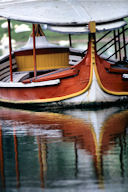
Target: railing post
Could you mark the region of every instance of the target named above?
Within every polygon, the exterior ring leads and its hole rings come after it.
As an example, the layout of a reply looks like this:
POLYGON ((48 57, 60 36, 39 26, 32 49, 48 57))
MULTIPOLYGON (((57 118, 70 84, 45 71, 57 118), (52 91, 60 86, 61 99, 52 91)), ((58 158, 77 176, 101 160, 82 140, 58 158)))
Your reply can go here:
POLYGON ((36 57, 36 45, 35 32, 35 24, 33 24, 33 53, 34 67, 34 75, 35 79, 37 75, 37 70, 36 57))
POLYGON ((72 46, 71 34, 69 34, 69 44, 71 48, 72 46))
POLYGON ((116 31, 114 29, 113 33, 114 37, 114 41, 115 53, 115 57, 117 60, 117 46, 116 35, 116 31))
POLYGON ((124 26, 122 27, 123 35, 123 40, 124 52, 124 58, 127 59, 126 47, 125 40, 125 35, 124 26))
POLYGON ((13 81, 12 68, 12 51, 11 38, 11 31, 10 24, 10 20, 8 20, 8 29, 9 43, 9 55, 10 69, 10 81, 12 82, 13 81))
POLYGON ((119 51, 119 58, 121 62, 121 50, 120 37, 120 33, 118 28, 118 39, 119 51))

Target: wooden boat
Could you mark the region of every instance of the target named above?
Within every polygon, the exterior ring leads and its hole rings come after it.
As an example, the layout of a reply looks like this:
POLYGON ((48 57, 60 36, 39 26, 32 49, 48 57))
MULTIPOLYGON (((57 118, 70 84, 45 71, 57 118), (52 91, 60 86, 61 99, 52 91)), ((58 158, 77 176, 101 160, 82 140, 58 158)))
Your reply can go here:
MULTIPOLYGON (((0 7, 1 11, 0 16, 8 19, 9 47, 10 56, 3 57, 0 61, 0 101, 5 103, 26 104, 33 104, 37 103, 53 105, 60 105, 64 106, 69 105, 90 104, 108 102, 114 102, 120 100, 127 99, 128 93, 128 77, 127 61, 121 61, 121 55, 119 62, 107 60, 99 56, 96 47, 96 40, 95 35, 97 31, 102 31, 119 29, 120 26, 124 29, 126 22, 120 20, 128 15, 126 7, 127 1, 122 1, 118 7, 116 3, 116 11, 114 8, 112 0, 111 4, 112 4, 111 8, 107 6, 107 0, 98 7, 99 0, 97 0, 96 6, 99 10, 98 15, 96 9, 91 11, 92 17, 87 14, 90 9, 90 6, 86 12, 86 1, 79 1, 79 6, 77 1, 73 4, 74 8, 71 10, 60 9, 63 5, 65 8, 68 2, 57 2, 53 0, 49 2, 43 1, 37 1, 22 3, 13 2, 13 4, 9 3, 9 5, 3 3, 0 7), (65 33, 83 32, 89 34, 88 48, 85 55, 83 53, 71 52, 69 48, 54 46, 48 43, 42 33, 38 26, 36 28, 34 23, 33 26, 33 35, 32 44, 31 42, 22 49, 12 52, 11 42, 10 19, 35 23, 48 24, 49 29, 58 31, 66 30, 65 33), (77 64, 70 66, 69 57, 72 53, 77 64), (43 15, 50 9, 51 10, 50 14, 43 15), (107 10, 109 14, 103 14, 103 10, 107 10), (37 9, 32 13, 32 11, 36 4, 37 9), (75 15, 76 11, 81 10, 81 13, 75 15), (35 37, 35 32, 37 29, 37 37, 35 37), (41 42, 37 38, 42 38, 41 42), (51 8, 53 4, 54 9, 51 8), (29 6, 30 10, 27 11, 29 6), (123 12, 120 11, 121 8, 123 12), (68 16, 70 12, 70 17, 68 16)), ((124 37, 124 49, 125 51, 124 56, 126 59, 126 48, 125 35, 124 37)), ((115 50, 115 55, 122 49, 119 45, 119 51, 115 50)), ((88 2, 88 4, 94 8, 93 5, 88 2)), ((126 30, 122 30, 123 35, 126 30)), ((69 5, 69 9, 73 6, 69 5)))

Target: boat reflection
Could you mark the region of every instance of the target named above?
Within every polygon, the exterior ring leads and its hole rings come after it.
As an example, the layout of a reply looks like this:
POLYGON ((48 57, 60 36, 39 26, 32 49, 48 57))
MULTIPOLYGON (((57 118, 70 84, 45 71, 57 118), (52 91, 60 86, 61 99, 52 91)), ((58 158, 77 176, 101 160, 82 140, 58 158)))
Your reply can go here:
POLYGON ((78 110, 70 111, 65 111, 62 113, 34 112, 10 109, 0 107, 0 120, 1 124, 0 129, 0 158, 1 188, 13 188, 20 187, 25 189, 25 187, 34 188, 43 187, 41 188, 64 187, 86 185, 97 186, 101 188, 105 186, 108 181, 113 180, 113 172, 118 179, 126 176, 128 171, 126 161, 128 160, 127 151, 126 153, 128 134, 127 136, 128 116, 128 111, 126 110, 122 111, 117 108, 95 111, 82 111, 78 110))

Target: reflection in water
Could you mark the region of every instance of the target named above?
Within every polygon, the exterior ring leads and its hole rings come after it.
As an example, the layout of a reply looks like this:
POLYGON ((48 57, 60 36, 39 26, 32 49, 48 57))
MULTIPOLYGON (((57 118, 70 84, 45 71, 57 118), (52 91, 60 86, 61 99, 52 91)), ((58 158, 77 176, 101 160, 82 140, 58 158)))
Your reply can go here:
POLYGON ((40 112, 34 112, 15 110, 0 107, 0 185, 1 189, 5 189, 8 191, 30 191, 52 191, 56 192, 61 191, 122 191, 127 191, 128 175, 128 166, 127 168, 128 154, 127 146, 128 138, 128 134, 127 130, 128 124, 128 111, 124 111, 114 108, 105 110, 93 111, 83 111, 79 110, 69 111, 64 111, 63 114, 40 112))

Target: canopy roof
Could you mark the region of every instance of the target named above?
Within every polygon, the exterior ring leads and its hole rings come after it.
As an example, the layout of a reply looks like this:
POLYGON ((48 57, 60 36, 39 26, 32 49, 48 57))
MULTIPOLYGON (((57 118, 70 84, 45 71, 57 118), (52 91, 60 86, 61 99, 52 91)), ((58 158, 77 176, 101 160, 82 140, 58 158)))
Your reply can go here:
MULTIPOLYGON (((70 34, 83 33, 89 33, 88 25, 84 26, 59 26, 48 25, 47 28, 47 29, 55 32, 64 33, 70 34)), ((117 29, 126 25, 128 24, 125 21, 121 20, 122 21, 117 21, 115 22, 102 24, 98 25, 97 23, 96 27, 96 31, 98 32, 111 31, 115 29, 117 29)))
POLYGON ((128 16, 128 0, 74 0, 21 0, 9 0, 5 0, 0 3, 0 16, 5 18, 28 22, 33 23, 40 23, 56 25, 84 25, 90 22, 91 21, 96 21, 96 23, 101 23, 115 20, 126 17, 128 16))

